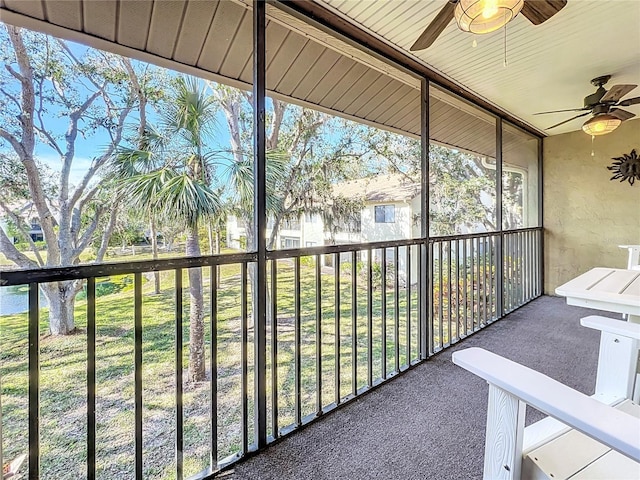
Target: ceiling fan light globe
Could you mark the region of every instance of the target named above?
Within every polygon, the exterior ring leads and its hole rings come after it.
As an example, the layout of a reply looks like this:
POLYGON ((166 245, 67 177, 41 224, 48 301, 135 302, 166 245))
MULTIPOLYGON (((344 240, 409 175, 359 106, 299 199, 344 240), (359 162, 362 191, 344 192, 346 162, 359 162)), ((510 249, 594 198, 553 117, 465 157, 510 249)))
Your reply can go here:
POLYGON ((479 34, 489 33, 502 27, 514 18, 521 10, 524 4, 524 0, 459 0, 454 11, 454 17, 459 28, 463 31, 479 34))
POLYGON ((598 114, 585 122, 582 127, 583 131, 589 135, 595 136, 608 134, 615 130, 622 122, 621 119, 609 114, 598 114))

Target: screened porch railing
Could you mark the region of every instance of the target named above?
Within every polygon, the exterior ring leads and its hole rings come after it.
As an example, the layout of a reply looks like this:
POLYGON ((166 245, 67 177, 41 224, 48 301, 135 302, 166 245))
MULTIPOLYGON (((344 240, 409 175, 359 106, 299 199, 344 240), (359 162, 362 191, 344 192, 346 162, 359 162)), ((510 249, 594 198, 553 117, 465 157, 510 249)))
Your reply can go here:
MULTIPOLYGON (((24 378, 22 389, 2 389, 3 415, 0 430, 7 462, 14 441, 28 450, 28 478, 65 478, 56 459, 59 455, 82 459, 68 469, 69 478, 108 478, 113 472, 111 426, 119 414, 132 437, 123 441, 128 452, 117 464, 121 478, 203 478, 256 450, 255 331, 253 327, 252 285, 256 253, 239 254, 1 273, 3 286, 28 285, 28 313, 11 317, 29 339, 21 343, 0 337, 3 352, 0 379, 24 378), (76 321, 81 328, 74 358, 60 358, 53 339, 43 339, 47 320, 41 317, 39 284, 75 279, 84 281, 83 298, 77 302, 76 321), (194 385, 186 382, 190 306, 188 269, 202 270, 205 289, 205 335, 207 380, 194 385), (55 362, 62 362, 68 371, 77 370, 67 393, 52 389, 49 372, 55 362), (117 297, 99 295, 102 279, 117 276, 130 287, 117 297), (60 395, 74 395, 80 412, 54 411, 60 395), (159 296, 153 295, 149 274, 161 270, 165 287, 159 296), (77 426, 73 434, 54 428, 67 417, 77 426), (157 366, 168 347, 170 352, 169 372, 157 366), (121 355, 104 357, 108 345, 116 346, 121 355), (52 439, 54 434, 65 436, 64 449, 52 439), (115 308, 125 321, 114 326, 115 308)), ((312 421, 475 332, 541 294, 541 227, 501 232, 273 251, 267 253, 268 306, 266 340, 267 374, 267 426, 269 443, 312 421)))

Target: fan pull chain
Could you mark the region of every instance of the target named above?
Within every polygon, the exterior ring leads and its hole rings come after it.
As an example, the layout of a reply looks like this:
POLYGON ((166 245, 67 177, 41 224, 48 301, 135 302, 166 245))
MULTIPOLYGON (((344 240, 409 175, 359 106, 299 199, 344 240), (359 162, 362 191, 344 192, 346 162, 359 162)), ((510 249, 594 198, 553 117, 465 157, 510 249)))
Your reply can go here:
POLYGON ((595 135, 592 135, 591 138, 592 142, 592 146, 591 155, 593 157, 595 156, 594 149, 594 145, 595 135))
MULTIPOLYGON (((507 23, 505 23, 504 28, 504 56, 503 67, 507 68, 507 23)), ((504 15, 505 15, 506 18, 506 12, 504 15)))
POLYGON ((472 48, 476 48, 478 44, 477 43, 476 39, 474 37, 472 44, 472 48))

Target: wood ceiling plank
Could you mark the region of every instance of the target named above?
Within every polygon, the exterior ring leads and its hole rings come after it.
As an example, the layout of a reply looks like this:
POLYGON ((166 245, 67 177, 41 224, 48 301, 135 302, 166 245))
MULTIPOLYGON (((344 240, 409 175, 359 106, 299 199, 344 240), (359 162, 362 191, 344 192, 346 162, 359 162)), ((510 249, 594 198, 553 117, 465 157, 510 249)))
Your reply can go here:
POLYGON ((399 84, 399 88, 394 92, 388 98, 372 111, 368 114, 368 118, 375 119, 374 122, 387 112, 391 105, 401 100, 407 93, 407 86, 399 84))
POLYGON ((334 108, 340 111, 347 111, 348 107, 360 96, 365 95, 365 91, 383 75, 376 71, 369 68, 357 81, 350 85, 348 90, 334 103, 332 108, 334 108))
POLYGON ((402 123, 407 116, 408 111, 420 111, 420 92, 413 90, 406 95, 405 99, 407 102, 405 106, 401 108, 399 108, 395 115, 391 116, 388 120, 385 121, 386 124, 394 125, 398 125, 402 123))
POLYGON ((350 8, 348 15, 357 21, 360 21, 361 17, 368 14, 373 8, 377 10, 380 6, 380 2, 362 1, 358 1, 350 8))
POLYGON ((116 25, 117 13, 119 6, 117 1, 101 0, 94 0, 90 1, 84 0, 83 7, 84 31, 88 34, 111 41, 115 41, 116 35, 116 25))
POLYGON ((245 14, 245 10, 241 7, 229 1, 222 0, 219 5, 212 22, 199 59, 198 60, 197 66, 211 71, 218 72, 231 46, 233 40, 245 14))
POLYGON ((374 111, 382 105, 404 85, 392 79, 375 97, 369 99, 360 109, 355 112, 355 116, 362 116, 367 117, 372 116, 374 111))
MULTIPOLYGON (((178 33, 180 30, 187 5, 187 2, 183 0, 166 0, 155 2, 153 8, 147 43, 147 50, 155 54, 168 58, 172 58, 178 39, 178 33)), ((186 29, 191 28, 187 24, 186 29)))
POLYGON ((390 121, 390 124, 397 125, 399 129, 404 130, 407 125, 415 121, 416 116, 420 117, 419 112, 414 108, 409 107, 403 111, 403 115, 399 115, 396 119, 392 118, 390 121))
POLYGON ((414 113, 406 124, 402 129, 413 133, 416 135, 420 135, 421 129, 421 115, 414 113))
POLYGON ((239 26, 230 44, 229 49, 225 58, 220 68, 220 72, 224 75, 236 79, 240 78, 247 62, 251 60, 253 51, 253 35, 252 31, 253 25, 251 12, 245 11, 239 26))
POLYGON ((19 13, 35 18, 42 20, 46 19, 45 18, 44 7, 42 1, 5 0, 5 5, 7 9, 19 13))
POLYGON ((315 88, 318 84, 327 74, 343 57, 333 50, 325 49, 309 70, 306 75, 301 78, 292 93, 293 97, 310 101, 309 98, 315 88))
POLYGON ((274 89, 284 72, 278 72, 273 65, 280 58, 279 56, 288 38, 295 34, 281 25, 275 22, 269 22, 267 30, 266 42, 267 44, 266 60, 267 68, 267 77, 266 84, 268 89, 274 89))
POLYGON ((386 125, 389 125, 389 120, 400 110, 404 109, 410 104, 411 104, 415 97, 412 97, 412 93, 416 92, 411 88, 407 86, 403 86, 401 90, 402 94, 398 100, 394 102, 387 102, 387 109, 377 117, 377 121, 386 125))
POLYGON ((120 9, 118 17, 117 34, 117 42, 130 47, 140 50, 144 50, 146 46, 149 28, 151 20, 151 14, 153 7, 153 0, 120 0, 120 9))
POLYGON ((307 40, 293 32, 291 32, 284 41, 267 70, 267 88, 274 89, 280 92, 280 83, 290 69, 298 60, 302 51, 307 43, 307 40))
POLYGON ((315 103, 319 103, 326 94, 330 88, 329 84, 336 82, 347 74, 349 70, 355 66, 355 62, 352 60, 338 54, 338 60, 333 64, 331 68, 323 72, 321 77, 317 79, 315 87, 311 91, 306 98, 306 100, 315 103))
POLYGON ((203 49, 211 25, 215 14, 219 6, 220 1, 202 2, 196 2, 190 1, 187 4, 182 25, 179 31, 173 57, 177 61, 190 65, 196 65, 203 49))
POLYGON ((345 110, 354 114, 362 109, 366 104, 376 100, 377 99, 384 100, 380 93, 394 80, 384 75, 379 75, 377 79, 369 85, 366 89, 362 91, 360 95, 354 97, 351 103, 345 107, 345 110))
POLYGON ((342 76, 327 75, 322 83, 325 95, 317 102, 332 109, 335 104, 344 94, 348 92, 354 83, 359 79, 368 71, 367 67, 359 63, 350 60, 352 64, 351 68, 342 76))
POLYGON ((313 41, 308 41, 296 60, 283 77, 278 86, 278 90, 285 95, 292 95, 294 91, 299 87, 301 80, 305 78, 316 63, 320 59, 326 48, 313 41))
POLYGON ((81 0, 48 0, 46 5, 47 11, 47 18, 49 22, 58 25, 78 31, 82 31, 83 27, 82 8, 82 4, 81 0))
MULTIPOLYGON (((345 13, 353 19, 352 12, 357 11, 356 9, 361 8, 363 1, 361 0, 346 0, 340 4, 340 11, 345 13)), ((336 4, 340 2, 338 2, 330 2, 336 4)))
POLYGON ((393 31, 400 26, 407 27, 413 23, 412 19, 414 19, 417 15, 421 15, 424 9, 428 8, 431 5, 426 5, 421 2, 417 2, 410 0, 395 4, 395 7, 392 13, 385 17, 380 17, 380 19, 372 21, 371 27, 373 31, 378 31, 382 34, 385 32, 393 31))

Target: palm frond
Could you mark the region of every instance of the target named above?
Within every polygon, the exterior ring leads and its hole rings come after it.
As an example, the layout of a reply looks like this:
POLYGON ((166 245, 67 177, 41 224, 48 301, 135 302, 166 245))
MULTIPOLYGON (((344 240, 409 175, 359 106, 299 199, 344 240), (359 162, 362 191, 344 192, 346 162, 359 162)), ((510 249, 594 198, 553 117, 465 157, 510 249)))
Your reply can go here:
POLYGON ((218 216, 222 210, 222 205, 219 198, 214 191, 204 184, 195 180, 186 174, 181 174, 173 177, 168 180, 163 187, 158 198, 158 203, 169 217, 174 216, 181 219, 184 219, 189 226, 196 225, 199 220, 205 218, 218 216))

